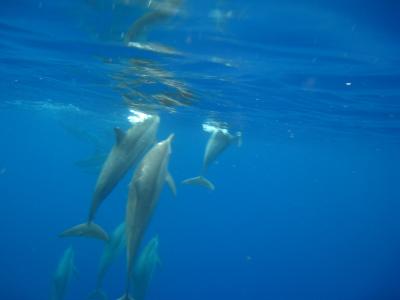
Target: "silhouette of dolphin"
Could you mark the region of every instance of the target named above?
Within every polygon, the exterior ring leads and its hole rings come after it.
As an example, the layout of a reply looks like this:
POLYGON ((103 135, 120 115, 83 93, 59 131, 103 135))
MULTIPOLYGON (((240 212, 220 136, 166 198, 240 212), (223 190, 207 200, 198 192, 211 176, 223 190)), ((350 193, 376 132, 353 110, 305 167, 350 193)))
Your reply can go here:
POLYGON ((132 298, 129 294, 129 289, 134 263, 141 241, 153 214, 155 208, 158 202, 158 199, 165 181, 167 182, 171 189, 175 193, 175 185, 171 176, 168 171, 168 165, 171 152, 171 142, 174 136, 172 133, 167 139, 156 144, 145 156, 136 170, 130 184, 126 212, 126 217, 125 221, 126 225, 127 262, 126 283, 126 287, 125 294, 118 300, 127 300, 132 298))
POLYGON ((72 247, 67 248, 59 262, 58 266, 54 275, 53 281, 53 285, 52 300, 63 300, 65 296, 67 287, 69 283, 73 273, 76 273, 76 269, 74 265, 74 252, 72 247))
POLYGON ((202 171, 200 176, 195 177, 187 179, 181 182, 184 184, 194 185, 198 185, 203 186, 211 190, 216 189, 213 183, 207 179, 203 175, 207 170, 210 164, 215 161, 215 159, 233 143, 237 143, 241 147, 242 140, 242 136, 241 132, 237 132, 236 135, 232 135, 225 129, 216 128, 212 133, 207 143, 204 154, 203 161, 202 171))
POLYGON ((142 16, 133 23, 127 31, 124 36, 124 42, 127 43, 137 40, 140 35, 147 29, 153 25, 164 21, 178 13, 182 0, 166 0, 158 2, 150 3, 149 2, 151 10, 142 16))
POLYGON ((135 300, 144 300, 147 290, 152 279, 155 271, 157 267, 161 265, 161 263, 158 251, 159 245, 159 241, 158 236, 153 237, 143 249, 135 264, 133 271, 132 277, 133 285, 133 295, 135 300))
POLYGON ((102 292, 103 281, 106 274, 110 267, 117 257, 121 250, 122 246, 125 242, 125 225, 126 224, 122 223, 115 229, 108 243, 106 243, 104 249, 100 262, 97 276, 97 280, 96 289, 89 295, 88 299, 99 299, 103 300, 108 298, 107 297, 103 290, 102 292))
POLYGON ((98 178, 92 200, 87 222, 82 224, 77 225, 71 228, 66 230, 59 235, 60 237, 79 236, 91 237, 107 241, 109 238, 106 232, 98 225, 93 222, 96 212, 100 205, 130 168, 156 140, 156 134, 160 120, 158 116, 150 116, 150 117, 136 124, 125 133, 120 128, 115 128, 116 139, 116 143, 111 150, 103 166, 98 178))

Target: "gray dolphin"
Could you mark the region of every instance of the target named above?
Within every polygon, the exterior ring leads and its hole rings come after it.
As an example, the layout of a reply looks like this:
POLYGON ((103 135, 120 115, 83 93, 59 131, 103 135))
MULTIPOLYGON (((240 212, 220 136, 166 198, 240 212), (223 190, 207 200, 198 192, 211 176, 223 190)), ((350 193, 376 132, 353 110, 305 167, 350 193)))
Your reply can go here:
POLYGON ((66 230, 59 235, 60 237, 75 236, 81 236, 97 238, 106 241, 109 239, 107 233, 98 225, 93 222, 97 210, 104 200, 110 193, 120 180, 132 166, 156 140, 156 134, 160 120, 158 116, 150 116, 150 117, 136 124, 125 133, 120 128, 115 128, 116 142, 109 154, 103 166, 97 181, 92 200, 87 222, 75 226, 66 230))
POLYGON ((133 23, 125 34, 124 39, 125 43, 130 43, 128 42, 134 41, 147 29, 153 25, 166 20, 177 13, 182 2, 182 0, 166 0, 162 1, 150 1, 148 6, 153 10, 145 14, 133 23))
POLYGON ((103 281, 106 274, 110 267, 117 257, 122 247, 125 242, 125 223, 122 223, 115 229, 108 243, 106 243, 104 249, 100 262, 97 277, 96 289, 89 295, 88 299, 107 299, 106 294, 102 291, 103 281))
POLYGON ((130 280, 137 252, 144 234, 153 214, 153 212, 158 202, 158 199, 164 183, 166 181, 172 190, 175 191, 175 185, 171 176, 168 171, 168 165, 171 152, 171 142, 174 136, 172 133, 167 139, 156 144, 145 156, 136 170, 130 183, 126 212, 126 221, 127 263, 126 290, 124 295, 118 300, 131 300, 132 298, 129 294, 129 290, 130 280))
POLYGON ((53 282, 52 300, 60 300, 64 299, 66 291, 67 286, 74 272, 76 272, 76 269, 74 265, 74 252, 72 247, 69 247, 64 253, 62 257, 59 262, 58 266, 54 275, 53 282))
POLYGON ((230 145, 235 142, 239 145, 241 145, 241 136, 242 136, 241 132, 237 132, 236 135, 233 135, 228 132, 224 130, 215 130, 211 135, 206 146, 203 162, 203 169, 207 169, 210 164, 230 145))
POLYGON ((157 235, 156 237, 152 238, 143 249, 140 255, 135 263, 132 276, 133 286, 133 295, 135 300, 144 300, 147 290, 152 279, 155 271, 157 267, 161 265, 159 254, 159 240, 157 235))
POLYGON ((237 143, 241 147, 242 140, 242 136, 241 132, 238 132, 234 135, 230 134, 226 129, 215 129, 212 133, 207 143, 204 154, 203 161, 203 165, 201 175, 196 177, 190 178, 182 181, 183 184, 198 185, 203 186, 213 191, 215 188, 214 184, 207 179, 203 175, 206 171, 211 163, 225 150, 233 143, 237 143))

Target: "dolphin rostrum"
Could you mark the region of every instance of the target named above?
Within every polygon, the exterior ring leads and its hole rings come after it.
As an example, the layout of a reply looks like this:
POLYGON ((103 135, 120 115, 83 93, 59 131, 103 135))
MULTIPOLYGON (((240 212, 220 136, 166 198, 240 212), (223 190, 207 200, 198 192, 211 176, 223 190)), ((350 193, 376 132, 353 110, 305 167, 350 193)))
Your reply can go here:
POLYGON ((87 222, 73 227, 60 234, 60 237, 75 236, 80 236, 91 237, 107 241, 108 237, 107 233, 98 225, 93 222, 96 212, 100 205, 130 168, 144 153, 156 140, 156 134, 160 120, 158 116, 149 116, 148 118, 136 124, 125 133, 120 128, 115 128, 116 142, 103 165, 96 184, 89 213, 87 222))
POLYGON ((64 253, 62 257, 59 262, 58 266, 54 275, 53 282, 52 300, 63 300, 66 292, 67 286, 73 274, 76 273, 76 269, 74 265, 74 252, 72 247, 69 247, 64 253))
POLYGON ((135 300, 144 300, 147 290, 152 279, 155 271, 157 267, 161 265, 158 248, 159 246, 159 240, 157 235, 156 237, 152 238, 142 250, 140 255, 135 263, 132 276, 133 286, 133 295, 135 300))
POLYGON ((126 210, 126 228, 127 260, 126 287, 125 294, 118 300, 129 300, 133 298, 129 295, 129 287, 134 264, 138 249, 144 234, 153 214, 155 208, 165 180, 173 191, 174 184, 171 176, 168 171, 168 166, 171 149, 171 142, 174 136, 172 133, 167 139, 156 144, 145 156, 136 170, 130 183, 129 191, 126 210))
POLYGON ((88 299, 101 299, 103 300, 107 298, 106 294, 102 291, 103 281, 106 274, 110 267, 117 257, 120 252, 125 241, 125 225, 126 224, 122 223, 115 229, 108 243, 105 244, 104 250, 101 258, 97 276, 97 280, 96 287, 95 291, 89 295, 88 299))
POLYGON ((215 128, 212 133, 207 143, 204 154, 203 161, 202 171, 200 176, 195 177, 187 179, 181 182, 184 184, 197 185, 203 186, 213 191, 215 188, 214 184, 207 179, 203 175, 207 170, 210 164, 225 150, 233 143, 237 143, 238 146, 241 146, 242 140, 242 136, 241 132, 237 132, 236 135, 232 135, 225 129, 215 128))

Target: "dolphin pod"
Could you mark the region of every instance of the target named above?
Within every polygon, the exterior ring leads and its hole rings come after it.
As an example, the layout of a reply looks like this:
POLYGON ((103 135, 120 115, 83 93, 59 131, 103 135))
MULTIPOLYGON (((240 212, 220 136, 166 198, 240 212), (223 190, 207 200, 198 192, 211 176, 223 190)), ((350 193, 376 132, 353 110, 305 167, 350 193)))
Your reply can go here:
POLYGON ((95 238, 107 241, 109 238, 106 232, 98 225, 93 222, 97 210, 106 197, 108 196, 117 184, 126 173, 138 160, 151 145, 155 143, 156 139, 156 134, 160 120, 158 116, 149 116, 148 118, 136 124, 125 133, 118 128, 115 128, 116 142, 109 154, 100 172, 95 188, 89 213, 87 222, 75 226, 66 230, 59 235, 60 237, 77 236, 82 236, 95 238))
MULTIPOLYGON (((127 261, 126 276, 126 284, 124 294, 117 300, 144 300, 155 270, 160 264, 158 252, 159 243, 157 235, 139 252, 145 234, 159 200, 159 197, 165 181, 175 197, 176 189, 175 183, 168 169, 171 152, 171 144, 175 134, 155 144, 156 134, 160 120, 158 116, 151 116, 129 129, 126 133, 116 129, 117 140, 101 170, 96 186, 89 214, 88 222, 74 227, 64 232, 60 236, 85 236, 98 238, 107 241, 101 258, 97 275, 96 289, 87 297, 92 300, 107 300, 108 298, 102 288, 105 275, 125 244, 127 261), (130 181, 125 214, 125 221, 116 228, 110 238, 102 228, 93 222, 96 211, 107 196, 132 165, 136 162, 141 159, 130 181)), ((234 143, 241 144, 241 132, 231 135, 226 129, 214 128, 205 148, 201 176, 188 179, 182 183, 202 185, 210 189, 214 189, 214 185, 203 176, 209 167, 221 153, 234 143)), ((66 293, 66 288, 75 270, 74 263, 74 250, 70 247, 65 252, 58 265, 53 282, 52 300, 63 300, 66 293)))
POLYGON ((65 296, 67 286, 74 272, 76 272, 76 269, 74 265, 74 252, 72 247, 69 247, 64 253, 58 264, 56 271, 54 275, 53 282, 52 300, 63 300, 65 296))
POLYGON ((168 165, 171 152, 171 143, 174 136, 172 133, 168 138, 156 144, 145 156, 136 170, 130 183, 129 191, 126 210, 126 252, 127 258, 126 285, 125 294, 118 300, 129 300, 133 299, 129 293, 131 277, 136 256, 144 234, 153 214, 155 208, 157 204, 160 193, 165 181, 168 183, 172 191, 175 191, 175 185, 171 176, 168 171, 168 165))
MULTIPOLYGON (((144 300, 150 282, 156 269, 160 264, 158 252, 159 242, 156 236, 138 253, 151 220, 165 182, 176 196, 176 186, 168 170, 173 134, 163 141, 156 143, 156 136, 160 120, 159 116, 148 116, 124 132, 117 128, 115 130, 116 141, 105 160, 100 151, 96 151, 91 159, 78 162, 78 166, 85 168, 102 165, 94 190, 86 222, 68 229, 61 233, 59 237, 80 236, 94 238, 106 241, 97 274, 96 289, 87 298, 106 300, 107 296, 102 289, 105 276, 125 244, 127 261, 125 290, 123 296, 117 300, 144 300), (110 237, 105 230, 94 222, 99 208, 125 174, 141 160, 133 175, 129 186, 124 223, 118 226, 110 237)), ((160 105, 173 113, 176 107, 190 105, 193 96, 184 83, 176 80, 172 75, 147 59, 133 58, 131 66, 116 79, 122 82, 118 87, 128 91, 122 96, 129 108, 153 112, 159 109, 160 105), (165 92, 161 91, 149 96, 137 88, 142 85, 153 90, 154 82, 167 88, 165 92), (131 80, 132 72, 141 75, 131 80), (152 102, 148 103, 149 98, 152 102)), ((134 47, 166 54, 182 55, 181 52, 157 43, 146 42, 145 33, 152 26, 165 21, 179 12, 184 0, 122 0, 121 3, 129 5, 139 2, 148 6, 149 11, 135 21, 122 36, 127 47, 134 47)), ((199 176, 183 180, 184 184, 201 185, 214 191, 214 184, 204 177, 210 164, 231 144, 235 142, 241 145, 241 133, 232 136, 226 129, 214 128, 205 149, 202 170, 199 176)), ((70 247, 65 252, 58 265, 54 278, 52 300, 63 300, 74 270, 74 250, 70 247)), ((97 140, 79 131, 73 130, 77 135, 90 140, 98 147, 97 140)), ((113 9, 118 1, 113 1, 113 9)))
POLYGON ((133 288, 133 295, 135 300, 144 300, 148 288, 151 280, 157 267, 161 265, 159 254, 159 241, 158 236, 153 237, 143 249, 140 255, 135 263, 132 276, 133 288))
POLYGON ((226 129, 215 128, 212 133, 207 143, 204 154, 201 175, 196 177, 190 178, 182 181, 183 184, 196 185, 203 186, 213 191, 215 188, 214 184, 206 178, 205 179, 204 175, 210 164, 215 161, 216 158, 233 143, 237 143, 238 146, 241 146, 242 140, 242 136, 241 132, 238 132, 234 135, 230 134, 226 129))
POLYGON ((120 251, 125 243, 125 223, 122 223, 114 230, 108 243, 106 243, 104 249, 100 262, 97 277, 96 289, 89 295, 88 299, 99 299, 103 300, 108 298, 107 297, 103 290, 102 292, 103 281, 105 276, 111 265, 115 260, 120 252, 120 251))

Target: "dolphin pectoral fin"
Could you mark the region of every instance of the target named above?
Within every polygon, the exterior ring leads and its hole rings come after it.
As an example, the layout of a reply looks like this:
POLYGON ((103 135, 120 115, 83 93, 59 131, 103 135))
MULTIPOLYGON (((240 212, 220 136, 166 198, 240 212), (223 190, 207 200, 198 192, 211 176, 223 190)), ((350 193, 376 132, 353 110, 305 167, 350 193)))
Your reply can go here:
POLYGON ((110 240, 109 239, 108 234, 98 225, 92 222, 88 223, 83 223, 75 226, 66 230, 60 234, 59 233, 59 237, 87 237, 94 238, 106 241, 110 240))
POLYGON ((114 130, 116 138, 116 143, 117 145, 121 143, 125 136, 125 134, 120 128, 116 127, 115 126, 114 130))
POLYGON ((108 298, 104 291, 103 291, 99 289, 98 289, 94 291, 88 296, 88 298, 86 299, 93 300, 107 300, 108 298))
POLYGON ((203 186, 211 190, 214 190, 215 188, 214 184, 203 176, 198 176, 196 177, 190 178, 183 181, 182 182, 183 184, 192 185, 198 185, 203 186))
POLYGON ((133 300, 135 299, 128 294, 124 294, 123 296, 117 299, 118 300, 133 300))
POLYGON ((169 172, 167 172, 166 179, 166 181, 170 189, 175 197, 176 197, 177 192, 176 189, 176 185, 174 180, 172 176, 169 172))

